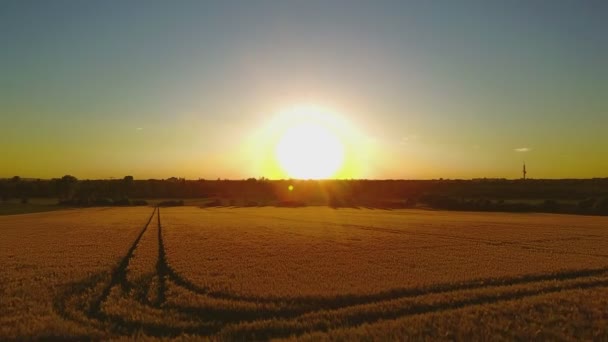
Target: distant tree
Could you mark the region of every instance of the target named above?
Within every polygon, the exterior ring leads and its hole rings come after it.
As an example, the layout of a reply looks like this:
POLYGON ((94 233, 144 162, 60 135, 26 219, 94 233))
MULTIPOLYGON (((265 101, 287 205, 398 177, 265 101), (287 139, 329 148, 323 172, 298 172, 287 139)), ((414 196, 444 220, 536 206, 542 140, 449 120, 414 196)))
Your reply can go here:
POLYGON ((31 196, 31 195, 33 188, 33 182, 27 181, 17 181, 15 185, 15 194, 14 192, 15 197, 20 197, 22 198, 31 196))
POLYGON ((77 182, 77 178, 70 175, 66 175, 57 181, 58 195, 61 200, 67 200, 71 199, 75 191, 76 186, 77 182))
POLYGON ((122 185, 122 192, 124 197, 129 197, 131 193, 133 186, 134 179, 133 176, 128 175, 123 178, 122 185))
POLYGON ((60 179, 63 181, 64 181, 68 182, 73 183, 77 182, 77 178, 73 176, 69 175, 65 175, 60 179))

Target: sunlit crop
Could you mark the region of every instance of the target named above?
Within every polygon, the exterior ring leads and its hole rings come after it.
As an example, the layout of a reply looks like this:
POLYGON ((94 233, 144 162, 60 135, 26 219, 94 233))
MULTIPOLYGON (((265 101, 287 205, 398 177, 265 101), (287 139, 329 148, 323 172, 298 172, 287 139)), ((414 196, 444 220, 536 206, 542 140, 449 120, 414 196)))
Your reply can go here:
POLYGON ((28 338, 203 337, 221 340, 244 340, 276 338, 357 340, 371 335, 381 340, 430 337, 436 339, 606 339, 607 335, 608 243, 607 218, 541 214, 467 213, 414 210, 385 210, 313 208, 148 208, 84 209, 15 216, 0 217, 0 252, 1 276, 0 338, 28 338))

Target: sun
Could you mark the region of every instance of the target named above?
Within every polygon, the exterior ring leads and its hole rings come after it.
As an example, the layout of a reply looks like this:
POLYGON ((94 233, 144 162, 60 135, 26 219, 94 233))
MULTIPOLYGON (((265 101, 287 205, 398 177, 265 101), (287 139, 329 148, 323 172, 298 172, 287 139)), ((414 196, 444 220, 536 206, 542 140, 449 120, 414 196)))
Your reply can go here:
POLYGON ((357 122, 352 120, 355 116, 343 107, 331 107, 309 103, 279 106, 269 114, 268 120, 259 120, 261 124, 258 129, 251 129, 251 133, 243 147, 243 152, 250 156, 251 170, 272 179, 350 179, 360 177, 367 174, 369 166, 370 146, 370 139, 357 128, 357 122))
POLYGON ((341 168, 344 161, 344 146, 336 134, 329 128, 318 122, 310 121, 308 122, 299 122, 287 128, 282 135, 276 146, 276 158, 281 168, 292 178, 305 179, 320 179, 329 178, 335 175, 337 171, 341 168))

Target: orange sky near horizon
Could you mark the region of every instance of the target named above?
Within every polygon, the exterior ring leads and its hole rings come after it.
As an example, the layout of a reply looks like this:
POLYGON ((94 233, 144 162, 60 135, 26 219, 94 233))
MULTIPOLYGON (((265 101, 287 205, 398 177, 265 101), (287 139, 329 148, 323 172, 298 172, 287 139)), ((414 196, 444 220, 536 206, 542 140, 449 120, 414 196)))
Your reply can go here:
POLYGON ((54 178, 67 174, 86 179, 132 176, 138 179, 177 177, 223 179, 310 177, 317 178, 419 179, 519 178, 524 161, 532 178, 587 178, 608 176, 608 133, 608 46, 606 42, 608 1, 528 3, 398 1, 350 2, 313 0, 304 2, 195 2, 178 4, 152 1, 145 6, 129 2, 8 2, 0 12, 0 76, 0 177, 54 178), (293 116, 294 107, 316 118, 311 125, 293 116))

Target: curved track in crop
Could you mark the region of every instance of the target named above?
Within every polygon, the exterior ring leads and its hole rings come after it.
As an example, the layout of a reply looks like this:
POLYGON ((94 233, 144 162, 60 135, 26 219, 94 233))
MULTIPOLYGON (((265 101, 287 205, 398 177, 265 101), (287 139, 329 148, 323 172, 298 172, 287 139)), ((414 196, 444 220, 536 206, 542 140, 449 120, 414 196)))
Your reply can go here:
POLYGON ((86 279, 68 285, 55 300, 54 307, 56 312, 64 318, 98 330, 101 336, 129 336, 143 333, 149 336, 170 337, 186 334, 201 336, 217 335, 232 339, 264 339, 289 336, 341 327, 350 326, 413 315, 451 310, 478 305, 509 301, 569 290, 608 287, 608 268, 575 270, 553 273, 525 275, 511 278, 481 279, 458 283, 439 284, 427 287, 395 289, 368 295, 349 295, 330 297, 296 297, 290 298, 241 296, 233 293, 212 291, 204 287, 193 283, 173 269, 167 260, 164 244, 160 208, 155 208, 131 246, 111 271, 93 275, 86 279), (129 277, 129 266, 140 248, 149 248, 158 247, 154 269, 136 281, 129 277), (172 300, 170 288, 196 300, 187 303, 172 300), (153 234, 157 239, 147 239, 148 243, 155 240, 154 246, 142 243, 145 234, 153 234))

